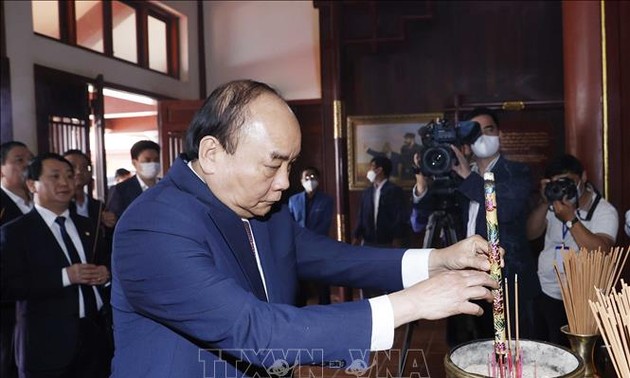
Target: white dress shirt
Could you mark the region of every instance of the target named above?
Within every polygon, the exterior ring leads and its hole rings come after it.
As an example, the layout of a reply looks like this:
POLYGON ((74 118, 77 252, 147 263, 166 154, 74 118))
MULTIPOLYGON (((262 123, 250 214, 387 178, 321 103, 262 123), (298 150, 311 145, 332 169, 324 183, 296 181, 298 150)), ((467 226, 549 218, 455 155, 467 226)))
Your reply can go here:
POLYGON ((4 186, 0 184, 0 186, 9 197, 18 207, 23 214, 25 214, 31 211, 33 207, 33 202, 31 201, 27 202, 21 197, 15 194, 8 189, 4 186))
MULTIPOLYGON (((59 245, 63 251, 69 265, 73 265, 61 234, 60 227, 55 221, 58 216, 66 217, 65 227, 77 251, 82 263, 86 263, 86 257, 78 231, 71 218, 68 210, 59 215, 45 208, 35 204, 36 209, 43 219, 53 234, 59 245)), ((79 317, 82 318, 85 316, 84 302, 83 298, 82 291, 78 289, 79 297, 79 317)), ((71 285, 66 266, 66 268, 62 268, 62 280, 64 288, 71 285)), ((95 294, 97 305, 97 309, 99 309, 103 306, 103 302, 95 286, 90 286, 95 294)))

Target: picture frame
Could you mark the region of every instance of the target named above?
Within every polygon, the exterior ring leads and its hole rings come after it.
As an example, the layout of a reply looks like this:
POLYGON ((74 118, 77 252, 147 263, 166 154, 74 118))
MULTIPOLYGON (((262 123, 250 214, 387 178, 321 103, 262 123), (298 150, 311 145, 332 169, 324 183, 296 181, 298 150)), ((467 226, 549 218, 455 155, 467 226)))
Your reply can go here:
POLYGON ((348 157, 348 178, 349 190, 363 190, 371 184, 366 177, 372 158, 380 154, 384 154, 389 157, 393 165, 390 180, 394 183, 406 189, 411 189, 416 181, 413 172, 413 154, 420 151, 422 143, 418 134, 418 130, 433 120, 444 117, 442 113, 423 113, 421 114, 381 115, 371 116, 348 116, 346 125, 347 129, 348 157), (411 146, 403 147, 405 142, 412 142, 411 146))

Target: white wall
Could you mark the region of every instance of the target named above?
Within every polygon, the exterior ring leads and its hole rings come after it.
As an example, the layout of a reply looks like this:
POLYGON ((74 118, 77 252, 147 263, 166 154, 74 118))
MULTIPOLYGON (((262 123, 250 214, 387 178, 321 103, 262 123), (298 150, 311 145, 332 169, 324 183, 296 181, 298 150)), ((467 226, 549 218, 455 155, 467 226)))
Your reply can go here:
POLYGON ((10 61, 11 77, 11 91, 13 130, 13 139, 22 141, 35 151, 37 145, 34 76, 34 64, 40 65, 88 77, 95 77, 102 73, 105 81, 145 91, 181 99, 198 99, 198 63, 196 1, 163 1, 164 4, 187 17, 187 25, 182 26, 188 30, 188 41, 182 41, 182 50, 187 49, 189 57, 183 61, 182 79, 178 80, 126 63, 111 59, 99 54, 64 44, 54 40, 33 34, 31 7, 31 1, 5 1, 4 5, 6 30, 7 55, 10 61))
MULTIPOLYGON (((318 11, 310 1, 204 1, 204 11, 207 85, 208 93, 220 84, 233 79, 250 78, 268 83, 280 90, 286 99, 321 99, 318 11)), ((199 97, 199 86, 197 22, 197 5, 195 1, 183 1, 171 0, 162 3, 187 17, 187 24, 182 27, 188 31, 188 40, 181 43, 181 48, 188 51, 188 57, 182 57, 182 67, 188 67, 179 80, 156 73, 85 50, 61 43, 32 33, 31 1, 4 1, 7 53, 10 62, 13 138, 22 141, 35 150, 37 145, 34 79, 33 65, 37 64, 88 77, 95 77, 102 73, 106 82, 181 99, 195 99, 199 97)))
POLYGON ((236 79, 252 79, 268 83, 278 89, 286 99, 308 99, 321 98, 319 34, 318 10, 314 8, 312 1, 212 1, 204 2, 204 15, 208 94, 221 83, 236 79))

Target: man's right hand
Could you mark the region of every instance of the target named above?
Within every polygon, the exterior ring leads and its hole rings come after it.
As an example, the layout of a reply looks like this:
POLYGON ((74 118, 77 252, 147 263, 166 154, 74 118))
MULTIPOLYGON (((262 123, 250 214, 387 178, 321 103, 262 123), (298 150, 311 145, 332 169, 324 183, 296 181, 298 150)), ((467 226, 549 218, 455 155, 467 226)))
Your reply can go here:
POLYGON ((94 285, 101 280, 103 273, 99 266, 92 264, 82 264, 74 264, 66 268, 69 280, 73 284, 94 285))
MULTIPOLYGON (((425 176, 421 173, 415 174, 416 184, 414 187, 415 195, 417 197, 421 197, 426 192, 427 188, 427 181, 425 176)), ((421 167, 420 155, 418 153, 414 153, 413 159, 414 167, 421 167)))

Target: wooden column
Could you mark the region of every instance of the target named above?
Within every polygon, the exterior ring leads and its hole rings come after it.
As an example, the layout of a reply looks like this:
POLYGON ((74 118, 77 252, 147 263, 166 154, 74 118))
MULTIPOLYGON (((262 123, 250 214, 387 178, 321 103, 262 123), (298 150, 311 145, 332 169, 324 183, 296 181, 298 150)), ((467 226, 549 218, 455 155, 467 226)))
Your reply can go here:
POLYGON ((602 98, 602 65, 601 42, 600 1, 564 1, 562 5, 563 22, 565 124, 566 150, 580 159, 584 165, 589 179, 598 188, 604 192, 606 188, 604 180, 604 148, 602 98))

